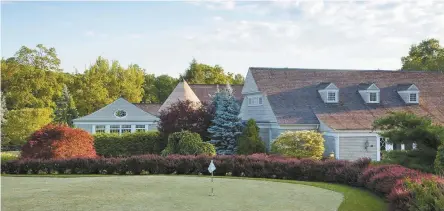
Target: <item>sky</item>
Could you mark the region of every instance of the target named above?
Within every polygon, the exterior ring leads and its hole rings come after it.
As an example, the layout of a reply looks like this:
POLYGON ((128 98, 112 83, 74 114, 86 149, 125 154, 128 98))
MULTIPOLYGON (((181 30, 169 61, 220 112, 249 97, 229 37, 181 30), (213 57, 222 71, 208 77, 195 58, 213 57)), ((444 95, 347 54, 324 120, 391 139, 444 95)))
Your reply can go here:
POLYGON ((55 48, 65 72, 82 72, 100 56, 107 59, 119 61, 121 65, 137 64, 145 69, 147 73, 166 74, 176 77, 186 69, 193 58, 202 63, 221 66, 228 72, 246 74, 249 67, 283 67, 306 68, 351 69, 383 69, 392 70, 401 68, 401 57, 407 55, 411 45, 429 38, 435 38, 444 41, 444 1, 371 1, 367 2, 357 1, 221 1, 210 0, 206 1, 176 1, 172 2, 150 1, 128 2, 1 2, 1 55, 6 58, 12 56, 21 46, 34 47, 39 44, 55 48))

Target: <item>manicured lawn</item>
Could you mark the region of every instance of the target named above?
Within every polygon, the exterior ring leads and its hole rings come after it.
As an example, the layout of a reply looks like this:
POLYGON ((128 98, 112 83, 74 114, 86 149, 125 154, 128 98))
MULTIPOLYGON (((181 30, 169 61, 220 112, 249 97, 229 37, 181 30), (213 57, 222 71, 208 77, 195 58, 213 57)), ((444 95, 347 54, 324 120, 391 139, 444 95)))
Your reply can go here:
POLYGON ((328 211, 340 210, 377 211, 385 210, 385 205, 382 199, 366 191, 341 185, 322 183, 279 180, 251 179, 229 178, 231 177, 215 178, 213 185, 215 192, 215 196, 209 196, 211 185, 209 177, 184 176, 105 176, 93 177, 73 175, 62 178, 58 175, 52 176, 42 177, 33 176, 29 177, 2 176, 2 210, 60 210, 63 206, 63 210, 146 210, 161 211, 191 210, 195 211, 206 210, 220 211, 239 210, 272 210, 313 211, 317 210, 328 211))

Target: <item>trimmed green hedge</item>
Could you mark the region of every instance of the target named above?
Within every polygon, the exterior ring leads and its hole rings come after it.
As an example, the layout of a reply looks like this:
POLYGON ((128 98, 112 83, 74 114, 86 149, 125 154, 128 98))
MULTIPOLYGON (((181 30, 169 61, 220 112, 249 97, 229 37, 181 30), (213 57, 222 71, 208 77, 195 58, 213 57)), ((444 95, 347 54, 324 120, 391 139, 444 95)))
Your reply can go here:
POLYGON ((125 157, 134 155, 149 154, 160 154, 162 149, 159 149, 159 144, 161 141, 160 133, 156 132, 138 132, 136 133, 129 133, 120 135, 116 134, 96 134, 94 137, 95 140, 94 143, 95 148, 98 155, 106 157, 125 157))

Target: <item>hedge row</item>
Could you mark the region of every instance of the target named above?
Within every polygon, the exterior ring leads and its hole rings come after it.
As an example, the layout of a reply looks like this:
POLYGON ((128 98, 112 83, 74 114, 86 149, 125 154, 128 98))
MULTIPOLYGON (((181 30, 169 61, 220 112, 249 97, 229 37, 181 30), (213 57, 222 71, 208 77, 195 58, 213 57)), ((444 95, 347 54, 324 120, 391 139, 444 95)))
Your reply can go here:
POLYGON ((165 157, 157 155, 143 155, 123 158, 112 158, 82 159, 41 160, 37 159, 29 160, 20 160, 12 161, 2 164, 2 173, 15 174, 49 174, 53 173, 66 174, 141 174, 145 173, 156 174, 208 174, 207 168, 212 158, 217 168, 214 175, 226 175, 251 177, 274 178, 343 183, 353 185, 357 185, 359 174, 369 165, 370 159, 362 159, 355 162, 330 160, 328 161, 316 161, 308 159, 299 160, 295 159, 286 159, 278 157, 272 157, 259 155, 245 156, 217 156, 213 157, 202 155, 197 156, 187 155, 172 155, 165 157))
MULTIPOLYGON (((319 161, 307 159, 288 159, 260 154, 246 156, 217 156, 213 157, 204 155, 193 156, 189 155, 171 155, 166 157, 157 155, 144 155, 118 158, 76 159, 44 160, 35 159, 31 160, 18 160, 6 162, 1 165, 1 173, 16 174, 201 174, 208 175, 208 166, 212 158, 217 168, 214 175, 222 176, 226 175, 265 178, 273 178, 346 184, 351 186, 367 188, 373 192, 386 197, 390 204, 390 210, 395 211, 408 210, 413 207, 421 206, 436 207, 436 203, 440 201, 440 197, 444 197, 444 181, 436 176, 423 173, 397 165, 390 165, 370 166, 370 159, 361 159, 353 162, 341 160, 333 160, 319 161), (419 200, 414 197, 419 193, 407 188, 405 184, 407 179, 418 181, 425 178, 429 180, 428 184, 434 185, 438 191, 431 193, 424 191, 429 200, 419 200)), ((424 209, 428 210, 440 210, 438 209, 424 209)))
POLYGON ((94 136, 94 146, 98 155, 106 157, 126 157, 135 155, 150 154, 160 154, 161 150, 159 146, 161 139, 159 132, 139 132, 137 133, 126 133, 121 135, 115 134, 98 134, 94 136))

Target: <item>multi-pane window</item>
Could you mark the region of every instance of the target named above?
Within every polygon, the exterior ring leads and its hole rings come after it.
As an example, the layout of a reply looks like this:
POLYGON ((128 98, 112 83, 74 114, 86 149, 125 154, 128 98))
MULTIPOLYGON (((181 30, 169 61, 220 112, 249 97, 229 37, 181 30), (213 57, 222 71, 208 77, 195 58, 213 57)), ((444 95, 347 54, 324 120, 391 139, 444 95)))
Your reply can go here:
POLYGON ((136 131, 137 132, 142 132, 147 131, 145 129, 145 125, 136 125, 136 129, 135 127, 136 131))
POLYGON ((95 128, 95 133, 105 133, 105 125, 96 125, 95 128))
POLYGON ((121 125, 121 133, 120 131, 121 134, 126 133, 131 133, 131 125, 121 125))
POLYGON ((110 125, 110 133, 120 133, 120 125, 110 125))
POLYGON ((336 102, 336 92, 328 92, 327 97, 327 102, 336 102))
POLYGON ((377 93, 376 92, 373 92, 369 93, 370 102, 377 102, 377 93))
POLYGON ((248 105, 251 106, 258 106, 263 104, 263 100, 262 97, 258 96, 259 97, 254 97, 254 96, 252 97, 248 97, 248 105))
POLYGON ((412 102, 417 102, 417 94, 415 93, 410 93, 409 97, 409 101, 412 102))

